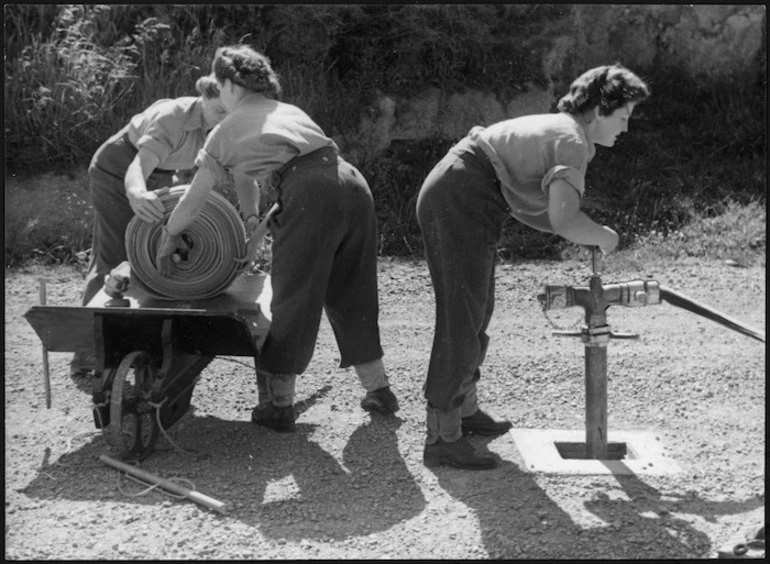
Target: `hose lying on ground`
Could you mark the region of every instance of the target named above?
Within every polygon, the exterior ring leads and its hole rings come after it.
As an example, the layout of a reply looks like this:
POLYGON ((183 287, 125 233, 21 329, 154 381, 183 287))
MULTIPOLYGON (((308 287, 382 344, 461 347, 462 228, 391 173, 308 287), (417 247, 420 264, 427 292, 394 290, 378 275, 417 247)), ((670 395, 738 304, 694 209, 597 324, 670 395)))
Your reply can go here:
MULTIPOLYGON (((224 292, 244 268, 244 264, 237 261, 246 255, 246 237, 242 221, 236 209, 226 198, 215 192, 211 192, 205 206, 195 221, 183 231, 182 236, 191 248, 188 253, 177 262, 171 275, 163 276, 157 271, 156 252, 162 232, 163 222, 149 223, 135 216, 129 223, 125 237, 126 250, 132 274, 148 290, 159 298, 172 300, 176 299, 193 300, 212 298, 224 292)), ((190 185, 183 185, 161 190, 156 192, 164 206, 166 220, 190 185)))
POLYGON ((660 298, 670 304, 690 311, 764 343, 765 342, 765 333, 758 330, 718 312, 714 309, 685 296, 668 288, 660 287, 660 298))

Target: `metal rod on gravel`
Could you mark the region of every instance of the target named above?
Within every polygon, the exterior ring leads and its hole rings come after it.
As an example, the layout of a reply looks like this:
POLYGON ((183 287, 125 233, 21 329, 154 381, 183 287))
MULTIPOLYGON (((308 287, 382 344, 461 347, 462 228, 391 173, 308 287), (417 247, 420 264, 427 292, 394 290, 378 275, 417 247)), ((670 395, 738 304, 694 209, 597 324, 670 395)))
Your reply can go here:
MULTIPOLYGON (((46 406, 49 410, 51 407, 51 390, 50 379, 49 364, 48 351, 44 343, 42 346, 42 352, 43 372, 46 406)), ((47 301, 46 296, 46 278, 39 278, 39 300, 41 306, 45 306, 47 301)))
POLYGON ((199 492, 179 485, 138 468, 116 460, 103 454, 98 457, 102 462, 119 470, 152 484, 154 484, 172 493, 182 496, 208 508, 223 514, 227 512, 227 508, 226 504, 203 494, 199 492))

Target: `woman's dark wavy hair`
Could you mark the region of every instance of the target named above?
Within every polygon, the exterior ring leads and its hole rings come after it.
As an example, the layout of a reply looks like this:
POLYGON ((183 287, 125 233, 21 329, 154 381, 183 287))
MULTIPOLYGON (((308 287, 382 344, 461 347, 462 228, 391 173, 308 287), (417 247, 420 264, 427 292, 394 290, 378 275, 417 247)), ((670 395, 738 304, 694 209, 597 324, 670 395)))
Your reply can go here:
POLYGON ((598 106, 600 115, 608 115, 630 102, 642 102, 650 96, 651 92, 645 82, 632 72, 617 62, 616 64, 597 67, 584 73, 572 82, 568 93, 559 100, 557 107, 559 111, 577 114, 598 106))
POLYGON ((277 73, 272 68, 269 58, 246 45, 225 46, 217 49, 212 65, 212 70, 217 79, 221 82, 227 79, 253 92, 258 92, 274 99, 279 99, 282 91, 277 73))

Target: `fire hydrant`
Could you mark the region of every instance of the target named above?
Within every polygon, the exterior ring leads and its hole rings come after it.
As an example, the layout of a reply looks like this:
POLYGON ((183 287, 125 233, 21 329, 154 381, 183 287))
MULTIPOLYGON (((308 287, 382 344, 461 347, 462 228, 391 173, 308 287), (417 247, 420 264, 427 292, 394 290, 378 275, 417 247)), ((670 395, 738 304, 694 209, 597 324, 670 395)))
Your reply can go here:
POLYGON ((588 287, 546 286, 545 293, 538 296, 544 311, 579 306, 585 310, 585 324, 579 332, 553 331, 554 336, 580 336, 585 346, 586 433, 586 459, 607 459, 607 346, 611 338, 638 338, 637 334, 613 333, 607 322, 606 310, 611 306, 639 307, 659 304, 664 300, 674 305, 703 316, 765 343, 765 333, 747 326, 685 296, 662 287, 654 280, 640 280, 604 285, 598 273, 598 250, 593 248, 592 271, 588 287))
POLYGON ((545 293, 537 296, 545 310, 557 309, 578 306, 583 307, 585 311, 585 323, 580 332, 556 331, 555 336, 580 336, 585 346, 586 438, 586 459, 607 459, 607 346, 611 338, 638 338, 636 334, 620 334, 612 332, 607 321, 606 310, 613 305, 636 307, 660 304, 659 286, 657 282, 639 280, 603 286, 600 276, 596 271, 596 258, 594 258, 594 272, 590 278, 588 287, 546 286, 545 293))

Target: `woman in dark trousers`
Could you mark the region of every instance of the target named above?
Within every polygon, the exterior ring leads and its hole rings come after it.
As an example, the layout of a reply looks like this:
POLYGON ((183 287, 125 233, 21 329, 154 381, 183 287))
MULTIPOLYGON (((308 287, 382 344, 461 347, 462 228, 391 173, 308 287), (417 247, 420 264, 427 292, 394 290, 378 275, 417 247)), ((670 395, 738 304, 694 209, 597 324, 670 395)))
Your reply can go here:
POLYGON ((612 146, 617 136, 626 131, 635 105, 649 96, 649 89, 641 79, 619 64, 591 69, 573 82, 569 91, 558 103, 559 113, 526 116, 500 122, 485 128, 477 125, 437 164, 425 180, 418 195, 417 214, 436 300, 435 332, 424 393, 427 400, 427 435, 423 462, 429 466, 446 465, 469 469, 495 468, 497 462, 491 455, 477 453, 464 436, 471 433, 490 436, 502 435, 512 427, 508 421, 497 421, 479 408, 475 391, 489 340, 486 331, 494 309, 495 259, 504 221, 510 216, 540 231, 556 233, 574 243, 599 247, 606 254, 617 246, 618 234, 609 227, 597 224, 580 211, 587 165, 595 152, 595 145, 612 146))
MULTIPOLYGON (((133 116, 128 124, 104 143, 94 155, 89 167, 89 185, 94 208, 94 222, 91 257, 81 298, 82 305, 87 305, 103 286, 105 276, 127 258, 125 248, 125 232, 129 222, 135 215, 148 222, 162 221, 164 208, 155 191, 173 184, 175 172, 192 168, 198 152, 203 146, 207 133, 224 118, 226 111, 220 100, 216 81, 208 75, 197 80, 196 90, 201 95, 159 100, 142 112, 133 116)), ((70 366, 71 374, 83 374, 93 369, 94 359, 85 353, 76 353, 70 366)))
MULTIPOLYGON (((312 358, 323 310, 325 310, 341 352, 341 368, 353 366, 366 392, 360 404, 364 410, 390 414, 400 409, 385 372, 378 322, 377 255, 377 225, 371 191, 358 170, 341 158, 338 147, 305 112, 295 106, 278 100, 281 86, 268 58, 246 46, 232 46, 219 49, 211 66, 229 115, 213 130, 196 161, 198 169, 187 194, 182 197, 167 222, 156 259, 161 273, 174 268, 171 256, 180 245, 179 235, 197 216, 218 179, 231 172, 248 233, 254 229, 259 211, 260 189, 276 196, 281 208, 269 223, 272 236, 272 325, 257 364, 259 401, 252 414, 252 422, 284 433, 295 430, 294 400, 296 376, 304 372, 312 358)), ((255 258, 256 248, 249 248, 250 259, 255 258)))

